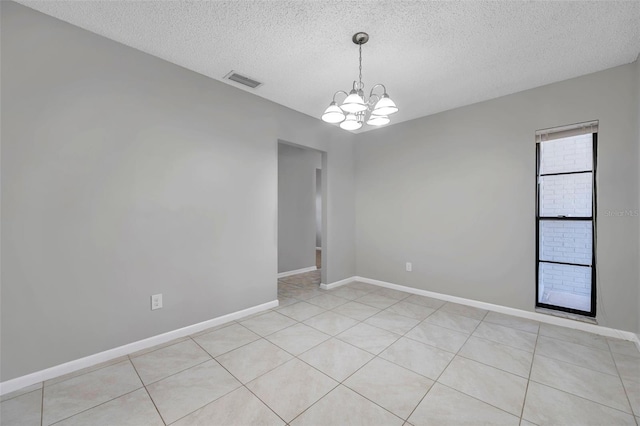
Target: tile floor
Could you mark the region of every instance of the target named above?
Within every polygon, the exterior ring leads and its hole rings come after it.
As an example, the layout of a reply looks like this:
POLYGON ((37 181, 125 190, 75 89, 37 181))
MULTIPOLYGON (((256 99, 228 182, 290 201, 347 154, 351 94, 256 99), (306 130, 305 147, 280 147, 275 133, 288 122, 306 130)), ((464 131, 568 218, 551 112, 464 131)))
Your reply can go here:
POLYGON ((633 343, 531 321, 356 282, 327 292, 318 288, 319 272, 284 278, 278 282, 280 307, 63 377, 45 382, 2 397, 0 423, 4 425, 281 425, 602 425, 635 425, 640 423, 640 355, 633 343))

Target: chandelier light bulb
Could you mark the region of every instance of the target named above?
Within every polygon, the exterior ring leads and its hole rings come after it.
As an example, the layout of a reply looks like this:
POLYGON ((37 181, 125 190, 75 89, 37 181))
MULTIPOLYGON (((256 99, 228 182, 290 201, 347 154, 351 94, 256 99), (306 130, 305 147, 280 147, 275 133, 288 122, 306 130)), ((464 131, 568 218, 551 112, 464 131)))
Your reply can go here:
POLYGON ((368 125, 379 126, 385 125, 389 123, 390 119, 386 116, 375 115, 371 115, 371 116, 367 122, 368 125))
POLYGON ((382 116, 387 116, 395 113, 399 110, 396 105, 385 92, 383 95, 373 108, 372 114, 382 116))
POLYGON ((364 100, 362 96, 354 89, 353 89, 340 107, 345 111, 349 113, 354 113, 361 112, 367 110, 367 105, 364 100))
POLYGON ((357 130, 361 128, 362 126, 362 122, 358 121, 357 116, 354 114, 348 114, 343 122, 340 123, 340 127, 345 130, 357 130))
POLYGON ((322 116, 322 120, 328 123, 335 124, 344 121, 345 117, 344 113, 340 107, 336 105, 334 100, 325 111, 322 116))

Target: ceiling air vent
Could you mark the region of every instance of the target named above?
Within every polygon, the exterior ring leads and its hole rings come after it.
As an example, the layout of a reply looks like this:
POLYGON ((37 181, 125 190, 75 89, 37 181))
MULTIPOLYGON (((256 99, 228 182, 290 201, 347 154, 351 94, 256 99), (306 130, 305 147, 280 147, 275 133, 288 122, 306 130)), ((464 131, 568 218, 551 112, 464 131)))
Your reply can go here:
POLYGON ((262 83, 250 78, 237 73, 234 71, 232 71, 224 77, 228 79, 251 88, 256 88, 263 84, 262 83))

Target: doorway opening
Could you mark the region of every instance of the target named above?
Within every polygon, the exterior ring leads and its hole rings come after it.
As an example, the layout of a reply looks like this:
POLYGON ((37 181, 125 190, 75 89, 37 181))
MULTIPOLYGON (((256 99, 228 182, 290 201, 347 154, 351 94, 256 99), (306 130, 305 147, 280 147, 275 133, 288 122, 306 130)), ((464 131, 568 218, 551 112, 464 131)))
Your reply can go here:
MULTIPOLYGON (((313 295, 326 275, 327 262, 326 239, 326 204, 324 200, 326 196, 326 153, 313 149, 278 140, 278 289, 284 288, 301 296, 300 291, 313 295)), ((281 297, 293 297, 292 293, 281 297)))

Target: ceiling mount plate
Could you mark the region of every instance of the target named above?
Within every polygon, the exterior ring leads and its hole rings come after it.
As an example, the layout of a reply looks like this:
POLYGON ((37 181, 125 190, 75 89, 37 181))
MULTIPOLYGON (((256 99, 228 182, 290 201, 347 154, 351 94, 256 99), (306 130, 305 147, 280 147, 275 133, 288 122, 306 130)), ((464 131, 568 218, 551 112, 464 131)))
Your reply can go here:
POLYGON ((365 32, 358 32, 353 35, 352 39, 353 43, 360 45, 366 44, 369 39, 369 35, 365 32))

